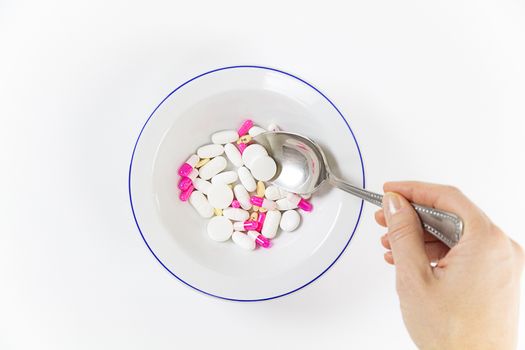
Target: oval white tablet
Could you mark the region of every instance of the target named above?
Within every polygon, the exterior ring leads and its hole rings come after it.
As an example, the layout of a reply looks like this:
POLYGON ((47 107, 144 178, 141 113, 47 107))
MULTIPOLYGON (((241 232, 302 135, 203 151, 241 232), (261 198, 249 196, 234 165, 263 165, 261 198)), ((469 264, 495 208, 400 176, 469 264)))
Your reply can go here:
POLYGON ((234 183, 238 178, 237 172, 233 171, 228 171, 217 174, 211 180, 211 184, 220 183, 227 184, 234 183))
POLYGON ((276 171, 276 163, 271 157, 267 156, 260 156, 252 161, 251 164, 250 170, 252 174, 255 179, 263 181, 267 181, 271 179, 275 175, 276 171))
POLYGON ((265 189, 265 197, 270 200, 276 201, 285 197, 281 195, 281 192, 279 188, 275 186, 271 185, 265 189))
POLYGON ((209 144, 207 145, 201 146, 197 151, 197 155, 201 158, 212 158, 220 155, 224 153, 224 148, 222 145, 216 144, 209 144))
POLYGON ((242 248, 247 250, 251 250, 255 249, 256 245, 254 240, 253 240, 246 234, 242 232, 236 231, 232 233, 232 239, 236 245, 237 245, 242 248))
POLYGON ((243 152, 242 155, 242 159, 244 163, 246 167, 251 168, 251 162, 255 159, 261 156, 267 156, 268 154, 266 150, 262 145, 257 144, 253 144, 248 146, 247 147, 243 152))
POLYGON ((248 220, 249 216, 250 216, 249 212, 243 209, 239 208, 226 208, 224 209, 223 210, 223 216, 224 216, 229 219, 235 221, 242 221, 248 220))
POLYGON ((213 208, 223 209, 228 207, 231 203, 233 199, 233 193, 231 189, 228 185, 220 183, 215 183, 217 184, 212 184, 208 192, 208 201, 213 208))
POLYGON ((208 181, 204 180, 200 178, 197 178, 193 180, 193 185, 195 188, 196 189, 204 194, 207 194, 211 185, 212 184, 208 181))
POLYGON ((277 207, 277 209, 283 211, 297 208, 297 204, 295 204, 291 202, 286 198, 283 198, 276 201, 277 207))
POLYGON ((250 196, 243 185, 242 184, 238 184, 236 185, 235 185, 233 190, 234 190, 235 197, 239 202, 242 208, 246 210, 247 210, 251 209, 252 205, 250 201, 250 196))
POLYGON ((248 130, 250 131, 248 132, 250 136, 254 137, 268 131, 262 128, 257 126, 254 126, 248 130))
POLYGON ((207 229, 208 234, 211 239, 215 241, 222 242, 227 240, 231 237, 233 230, 233 225, 230 220, 223 216, 215 216, 208 222, 207 229))
POLYGON ((261 233, 264 236, 268 238, 274 238, 277 232, 279 225, 281 217, 281 213, 279 211, 275 210, 271 210, 266 213, 266 215, 265 220, 262 228, 261 233))
POLYGON ((212 134, 211 139, 214 144, 225 144, 229 143, 234 142, 239 138, 238 134, 236 130, 223 130, 212 134))
POLYGON ((240 181, 245 188, 248 192, 252 192, 256 190, 256 184, 255 180, 250 172, 246 167, 243 166, 238 169, 238 176, 240 181))
POLYGON ((190 204, 191 204, 202 217, 207 218, 211 217, 214 213, 213 208, 209 203, 207 199, 202 192, 198 191, 193 191, 190 196, 189 199, 190 204))
POLYGON ((299 225, 300 221, 300 217, 299 213, 295 210, 286 210, 282 215, 280 222, 280 227, 283 231, 287 231, 290 232, 295 230, 299 225))
POLYGON ((224 150, 227 157, 230 161, 235 167, 241 167, 243 164, 242 158, 241 154, 239 150, 234 144, 230 143, 229 143, 225 145, 224 146, 224 150))
POLYGON ((225 169, 227 165, 227 162, 225 158, 221 156, 217 156, 219 157, 214 158, 199 169, 199 177, 205 180, 208 180, 225 169))

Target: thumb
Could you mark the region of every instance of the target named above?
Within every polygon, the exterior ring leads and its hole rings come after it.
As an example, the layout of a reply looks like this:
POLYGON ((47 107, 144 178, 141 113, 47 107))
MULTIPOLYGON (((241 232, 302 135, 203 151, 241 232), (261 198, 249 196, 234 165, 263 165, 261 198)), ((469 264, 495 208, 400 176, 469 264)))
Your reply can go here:
POLYGON ((408 201, 400 195, 392 192, 386 192, 383 198, 383 208, 388 229, 388 236, 396 268, 397 273, 416 273, 424 274, 430 271, 429 260, 426 254, 422 225, 416 212, 408 201))

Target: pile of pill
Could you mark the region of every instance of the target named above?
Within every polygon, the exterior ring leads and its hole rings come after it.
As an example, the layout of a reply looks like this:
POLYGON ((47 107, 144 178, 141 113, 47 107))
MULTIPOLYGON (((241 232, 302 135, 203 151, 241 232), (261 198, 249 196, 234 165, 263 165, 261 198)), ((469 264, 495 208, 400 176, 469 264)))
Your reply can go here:
MULTIPOLYGON (((207 232, 212 241, 223 242, 232 239, 235 244, 247 250, 253 250, 258 246, 269 248, 280 227, 282 231, 294 231, 300 223, 300 216, 296 208, 309 212, 313 209, 308 197, 287 192, 279 188, 265 183, 275 175, 277 167, 275 162, 262 145, 256 143, 252 138, 268 130, 254 125, 253 121, 248 119, 243 122, 238 130, 225 130, 214 133, 211 137, 212 143, 202 146, 181 165, 178 171, 179 178, 178 185, 180 201, 188 201, 203 218, 211 218, 207 225, 207 232)), ((273 124, 267 128, 272 132, 280 129, 273 124)))

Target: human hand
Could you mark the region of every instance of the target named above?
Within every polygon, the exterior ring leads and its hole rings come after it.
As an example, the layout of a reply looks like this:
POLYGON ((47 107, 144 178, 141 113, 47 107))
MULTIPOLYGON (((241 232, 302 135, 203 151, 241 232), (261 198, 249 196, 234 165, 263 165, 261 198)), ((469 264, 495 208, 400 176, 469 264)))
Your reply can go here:
POLYGON ((376 212, 376 222, 388 228, 388 233, 381 238, 381 242, 388 251, 384 255, 385 260, 396 267, 396 287, 399 297, 401 310, 405 324, 411 337, 420 349, 512 349, 516 348, 519 305, 520 278, 525 258, 522 248, 491 222, 488 217, 458 190, 452 187, 418 182, 391 182, 384 185, 383 209, 376 212), (423 229, 416 213, 408 201, 455 213, 464 220, 463 236, 457 245, 450 249, 423 229))

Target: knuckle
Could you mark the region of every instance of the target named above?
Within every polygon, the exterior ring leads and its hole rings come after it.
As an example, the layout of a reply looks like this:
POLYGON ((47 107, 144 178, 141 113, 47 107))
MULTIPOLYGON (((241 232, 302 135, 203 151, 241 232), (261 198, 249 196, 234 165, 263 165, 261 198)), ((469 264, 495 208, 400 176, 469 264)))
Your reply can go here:
POLYGON ((450 185, 446 185, 445 187, 446 191, 450 193, 450 194, 457 195, 461 195, 462 193, 462 191, 458 188, 454 186, 450 185))

